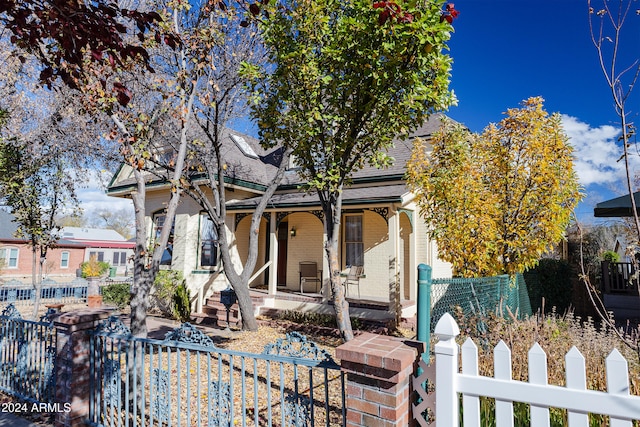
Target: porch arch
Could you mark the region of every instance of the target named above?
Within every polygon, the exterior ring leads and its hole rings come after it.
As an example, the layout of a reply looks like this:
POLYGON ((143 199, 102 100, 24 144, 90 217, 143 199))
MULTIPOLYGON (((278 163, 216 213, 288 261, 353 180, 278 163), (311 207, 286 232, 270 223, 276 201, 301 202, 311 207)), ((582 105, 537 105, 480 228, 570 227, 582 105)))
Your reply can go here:
MULTIPOLYGON (((249 240, 252 215, 248 214, 236 214, 234 238, 235 242, 235 250, 237 254, 238 263, 235 268, 239 271, 246 262, 249 252, 249 240)), ((260 221, 258 240, 258 252, 256 265, 252 274, 261 268, 269 259, 269 246, 268 242, 269 236, 269 221, 263 216, 260 221)), ((249 284, 249 288, 256 287, 262 287, 267 284, 267 273, 263 272, 249 284)))

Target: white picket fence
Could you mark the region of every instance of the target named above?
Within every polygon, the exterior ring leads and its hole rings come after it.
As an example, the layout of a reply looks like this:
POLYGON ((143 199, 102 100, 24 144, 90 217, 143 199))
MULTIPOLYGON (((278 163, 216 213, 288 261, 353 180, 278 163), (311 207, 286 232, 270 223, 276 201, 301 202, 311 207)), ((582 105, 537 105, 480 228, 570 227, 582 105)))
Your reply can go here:
POLYGON ((512 401, 530 403, 531 427, 550 426, 549 407, 568 409, 569 427, 588 427, 588 413, 596 413, 610 416, 610 427, 632 427, 632 420, 640 419, 640 396, 629 396, 628 364, 618 350, 614 349, 606 359, 608 393, 586 389, 585 359, 575 346, 566 355, 566 387, 548 385, 546 355, 537 342, 529 352, 529 382, 514 381, 511 377, 511 351, 502 340, 494 349, 494 378, 478 375, 478 354, 476 344, 469 338, 462 346, 462 370, 461 374, 458 364, 459 345, 454 341, 461 331, 452 316, 447 313, 437 322, 435 333, 440 340, 435 346, 436 380, 436 427, 450 427, 459 425, 459 404, 458 393, 462 394, 464 427, 480 426, 480 396, 495 398, 496 427, 514 426, 512 401))

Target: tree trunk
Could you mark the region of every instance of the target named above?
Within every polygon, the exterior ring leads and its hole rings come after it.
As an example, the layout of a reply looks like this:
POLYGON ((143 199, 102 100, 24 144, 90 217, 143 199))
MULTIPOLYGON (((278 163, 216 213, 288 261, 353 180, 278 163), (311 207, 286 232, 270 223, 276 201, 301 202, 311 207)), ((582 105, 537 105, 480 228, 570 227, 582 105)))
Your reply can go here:
POLYGON ((340 266, 338 254, 342 201, 342 185, 337 192, 326 194, 319 192, 318 191, 324 212, 324 225, 327 238, 325 249, 329 267, 329 276, 332 293, 337 326, 344 341, 349 341, 354 338, 349 313, 349 305, 345 295, 345 288, 340 277, 340 266))

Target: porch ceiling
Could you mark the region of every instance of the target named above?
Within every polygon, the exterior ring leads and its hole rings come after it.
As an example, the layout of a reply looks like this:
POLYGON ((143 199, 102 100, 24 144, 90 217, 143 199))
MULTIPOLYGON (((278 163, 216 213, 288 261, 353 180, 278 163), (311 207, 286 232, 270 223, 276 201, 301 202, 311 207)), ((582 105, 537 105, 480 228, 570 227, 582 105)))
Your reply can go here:
MULTIPOLYGON (((402 196, 409 193, 407 187, 403 184, 381 186, 348 188, 343 190, 343 205, 375 204, 386 203, 396 203, 402 201, 402 196)), ((275 194, 271 199, 269 203, 269 207, 274 208, 312 207, 320 207, 320 202, 317 193, 292 192, 288 193, 275 194)), ((227 203, 227 209, 234 210, 252 209, 256 207, 261 198, 257 197, 248 199, 231 201, 227 203)))

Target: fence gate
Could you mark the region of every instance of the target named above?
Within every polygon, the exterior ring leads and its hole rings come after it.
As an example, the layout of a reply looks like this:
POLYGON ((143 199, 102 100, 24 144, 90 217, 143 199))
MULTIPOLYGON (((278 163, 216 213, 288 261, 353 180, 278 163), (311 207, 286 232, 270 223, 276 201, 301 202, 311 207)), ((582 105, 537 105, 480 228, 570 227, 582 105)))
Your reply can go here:
POLYGON ((38 403, 49 403, 54 402, 56 381, 54 368, 56 356, 57 334, 52 322, 48 320, 48 315, 43 316, 39 321, 24 320, 13 304, 9 304, 0 315, 0 390, 27 402, 38 403))
POLYGON ((243 426, 340 426, 345 424, 344 393, 344 375, 328 353, 297 333, 289 333, 286 337, 266 346, 261 354, 236 352, 216 347, 211 339, 193 326, 187 323, 167 334, 164 340, 134 338, 127 327, 115 316, 98 325, 91 338, 91 388, 89 424, 95 426, 243 426))

